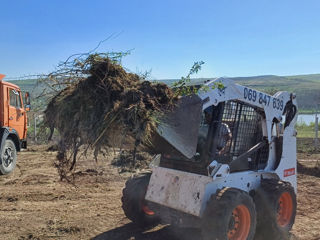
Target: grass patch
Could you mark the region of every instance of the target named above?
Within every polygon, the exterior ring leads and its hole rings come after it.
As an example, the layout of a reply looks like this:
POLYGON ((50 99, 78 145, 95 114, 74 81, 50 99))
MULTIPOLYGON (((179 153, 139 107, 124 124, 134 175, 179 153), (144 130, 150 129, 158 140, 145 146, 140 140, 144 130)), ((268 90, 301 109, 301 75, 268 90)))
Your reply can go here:
MULTIPOLYGON (((297 125, 296 123, 296 128, 298 135, 296 135, 300 138, 315 138, 315 125, 314 123, 310 123, 310 125, 306 125, 305 123, 298 123, 297 125)), ((320 131, 318 131, 318 135, 320 138, 320 131)), ((320 126, 319 124, 318 130, 320 130, 320 126)))
POLYGON ((310 154, 319 153, 320 149, 320 143, 318 149, 315 148, 314 142, 314 138, 303 138, 299 137, 298 139, 297 137, 297 152, 300 153, 306 153, 310 154))

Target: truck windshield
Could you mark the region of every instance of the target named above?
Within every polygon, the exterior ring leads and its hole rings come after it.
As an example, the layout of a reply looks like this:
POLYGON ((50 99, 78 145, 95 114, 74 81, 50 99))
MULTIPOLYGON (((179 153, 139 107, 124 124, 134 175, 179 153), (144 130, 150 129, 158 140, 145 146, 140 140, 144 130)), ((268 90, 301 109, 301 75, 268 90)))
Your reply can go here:
POLYGON ((21 100, 20 93, 14 89, 10 89, 9 92, 10 102, 10 106, 12 106, 17 108, 21 108, 22 104, 21 105, 21 100))

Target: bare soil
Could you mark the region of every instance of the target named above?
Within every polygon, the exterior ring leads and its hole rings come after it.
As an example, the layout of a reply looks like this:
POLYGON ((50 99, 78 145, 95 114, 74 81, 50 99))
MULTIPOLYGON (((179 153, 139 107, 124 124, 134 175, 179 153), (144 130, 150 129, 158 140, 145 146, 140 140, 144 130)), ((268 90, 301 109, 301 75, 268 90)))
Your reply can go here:
MULTIPOLYGON (((98 240, 102 239, 127 240, 178 240, 184 239, 189 240, 198 238, 199 232, 185 229, 178 229, 168 226, 161 226, 148 230, 138 228, 131 223, 124 215, 121 208, 121 200, 122 189, 129 174, 119 174, 117 169, 110 165, 111 161, 95 163, 91 160, 79 162, 74 185, 60 181, 58 173, 53 164, 57 152, 47 152, 44 147, 32 147, 28 150, 19 154, 17 167, 13 173, 7 176, 0 176, 0 239, 93 239, 98 240)), ((296 222, 292 231, 292 239, 298 239, 313 240, 320 239, 320 179, 314 176, 299 174, 298 179, 299 184, 298 207, 296 222)), ((316 159, 320 159, 320 155, 300 155, 303 164, 311 167, 316 164, 316 159)))

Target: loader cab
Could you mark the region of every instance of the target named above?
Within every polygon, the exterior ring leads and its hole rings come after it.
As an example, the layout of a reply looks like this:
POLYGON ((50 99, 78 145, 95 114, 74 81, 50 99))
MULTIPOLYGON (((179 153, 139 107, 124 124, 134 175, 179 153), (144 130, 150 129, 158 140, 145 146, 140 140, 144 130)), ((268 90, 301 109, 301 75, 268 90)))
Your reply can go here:
POLYGON ((228 101, 220 103, 218 106, 213 106, 212 115, 211 128, 208 132, 207 139, 208 146, 207 155, 203 157, 204 161, 208 163, 215 160, 223 164, 229 164, 231 172, 250 170, 257 170, 262 169, 266 166, 268 158, 268 146, 266 136, 263 129, 265 125, 265 116, 263 110, 240 101, 228 101))
POLYGON ((197 144, 197 148, 195 156, 189 159, 178 153, 163 154, 160 162, 160 166, 204 175, 208 174, 207 166, 214 160, 220 163, 229 165, 232 172, 251 170, 257 170, 264 169, 267 164, 269 152, 269 146, 266 138, 265 123, 265 115, 263 109, 259 109, 241 101, 226 101, 220 103, 216 106, 209 106, 202 111, 197 144))

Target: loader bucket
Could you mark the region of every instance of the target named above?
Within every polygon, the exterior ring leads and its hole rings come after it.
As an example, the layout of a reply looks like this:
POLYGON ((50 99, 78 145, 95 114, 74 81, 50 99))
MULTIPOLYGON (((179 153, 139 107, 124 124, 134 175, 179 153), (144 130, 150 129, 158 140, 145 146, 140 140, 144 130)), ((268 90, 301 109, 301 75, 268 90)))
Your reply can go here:
POLYGON ((161 138, 166 141, 158 141, 155 145, 156 149, 160 149, 162 153, 165 152, 166 148, 169 150, 170 146, 189 159, 195 155, 197 146, 199 126, 200 125, 202 108, 202 100, 196 95, 189 96, 185 96, 180 98, 176 106, 172 111, 167 114, 162 118, 158 127, 157 132, 161 138))

